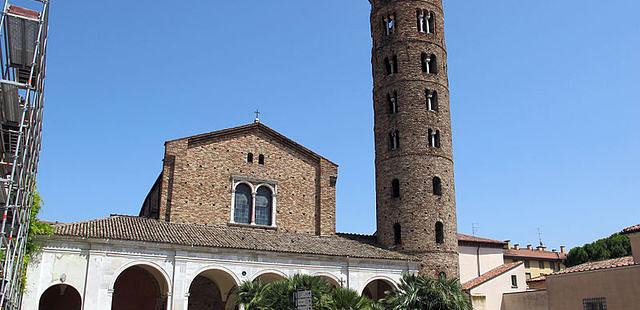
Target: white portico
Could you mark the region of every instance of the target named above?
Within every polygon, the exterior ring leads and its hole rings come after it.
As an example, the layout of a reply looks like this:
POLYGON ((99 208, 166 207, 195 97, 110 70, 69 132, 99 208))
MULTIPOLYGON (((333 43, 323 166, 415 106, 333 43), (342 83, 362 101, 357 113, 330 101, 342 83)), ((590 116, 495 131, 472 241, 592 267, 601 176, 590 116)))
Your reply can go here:
POLYGON ((323 276, 333 285, 348 287, 366 295, 372 296, 398 282, 404 272, 417 272, 417 264, 412 257, 378 248, 352 236, 321 237, 309 235, 250 230, 232 227, 225 228, 175 224, 135 217, 112 217, 107 219, 57 226, 55 235, 45 240, 46 245, 37 261, 30 265, 27 287, 23 301, 23 309, 38 309, 41 302, 52 304, 67 302, 64 306, 74 308, 78 301, 84 309, 109 310, 116 303, 144 303, 137 306, 143 308, 153 304, 154 309, 170 309, 205 308, 235 309, 234 289, 243 282, 257 280, 268 282, 299 274, 323 276), (48 300, 61 297, 65 300, 48 300), (218 290, 206 290, 213 286, 218 290))

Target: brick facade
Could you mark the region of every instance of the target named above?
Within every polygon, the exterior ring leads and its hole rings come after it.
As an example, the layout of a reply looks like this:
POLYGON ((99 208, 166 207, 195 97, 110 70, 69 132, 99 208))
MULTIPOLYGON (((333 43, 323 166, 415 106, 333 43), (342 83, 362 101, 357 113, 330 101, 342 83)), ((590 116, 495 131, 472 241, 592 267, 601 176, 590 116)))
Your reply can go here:
MULTIPOLYGON (((158 218, 169 222, 214 225, 231 225, 232 200, 234 188, 234 180, 246 180, 250 183, 264 183, 275 187, 274 200, 276 219, 274 228, 283 231, 324 235, 335 234, 335 186, 338 166, 279 134, 261 123, 257 122, 252 124, 201 135, 166 142, 164 163, 160 179, 152 189, 144 204, 140 214, 147 217, 158 218), (252 163, 248 162, 248 153, 253 153, 254 159, 252 163), (259 163, 259 155, 264 155, 264 164, 259 163), (153 205, 156 200, 160 205, 153 205)), ((258 227, 269 229, 273 227, 258 227)))
POLYGON ((450 276, 458 276, 457 233, 450 106, 449 97, 443 11, 441 0, 374 0, 372 4, 371 19, 373 44, 372 61, 374 84, 373 94, 375 119, 377 210, 377 235, 379 243, 390 248, 419 255, 424 258, 421 267, 422 273, 432 275, 443 272, 450 276), (434 29, 433 34, 419 31, 418 10, 434 13, 434 29), (423 53, 436 56, 436 73, 423 73, 421 58, 423 53), (427 109, 427 90, 437 92, 437 112, 427 109), (429 129, 440 132, 439 147, 429 146, 429 129), (385 59, 397 59, 397 72, 389 74, 385 67, 385 59), (436 242, 436 222, 441 222, 444 227, 443 243, 436 242), (395 150, 390 147, 390 132, 399 132, 399 145, 395 150), (434 195, 433 177, 440 178, 442 185, 442 195, 434 195), (397 95, 397 113, 392 113, 388 102, 389 95, 397 95), (400 182, 400 197, 392 197, 392 183, 395 178, 400 182), (393 29, 387 32, 384 19, 391 16, 394 20, 393 29), (396 244, 395 224, 400 224, 401 244, 396 244))

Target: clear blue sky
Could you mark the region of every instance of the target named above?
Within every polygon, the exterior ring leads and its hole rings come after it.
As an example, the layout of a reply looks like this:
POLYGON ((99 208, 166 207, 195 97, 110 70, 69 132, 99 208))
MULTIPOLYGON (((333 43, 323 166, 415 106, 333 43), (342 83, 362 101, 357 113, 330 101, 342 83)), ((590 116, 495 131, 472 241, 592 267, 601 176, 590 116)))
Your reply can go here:
MULTIPOLYGON (((372 84, 370 61, 369 6, 367 0, 137 1, 54 1, 52 9, 44 141, 38 184, 46 204, 41 215, 46 220, 73 221, 104 217, 111 213, 137 214, 142 201, 160 171, 164 140, 250 123, 257 107, 263 112, 262 122, 340 164, 338 191, 338 230, 346 232, 373 233, 375 226, 372 84)), ((474 222, 479 226, 478 235, 535 244, 539 227, 549 246, 577 245, 608 235, 640 221, 639 189, 640 159, 640 25, 637 21, 640 2, 625 0, 593 1, 458 1, 446 0, 446 19, 453 120, 459 231, 469 233, 474 222)))

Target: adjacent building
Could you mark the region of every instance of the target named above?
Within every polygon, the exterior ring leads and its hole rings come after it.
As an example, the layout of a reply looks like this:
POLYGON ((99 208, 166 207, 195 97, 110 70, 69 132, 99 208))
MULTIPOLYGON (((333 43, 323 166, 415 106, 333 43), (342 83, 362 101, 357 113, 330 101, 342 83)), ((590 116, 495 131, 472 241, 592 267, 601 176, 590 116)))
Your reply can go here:
POLYGON ((536 282, 548 275, 552 274, 561 270, 565 269, 564 262, 566 258, 567 254, 564 246, 560 246, 560 251, 553 250, 549 252, 543 244, 534 249, 530 244, 526 248, 522 248, 517 244, 512 247, 508 245, 504 252, 505 262, 523 262, 527 281, 536 282))

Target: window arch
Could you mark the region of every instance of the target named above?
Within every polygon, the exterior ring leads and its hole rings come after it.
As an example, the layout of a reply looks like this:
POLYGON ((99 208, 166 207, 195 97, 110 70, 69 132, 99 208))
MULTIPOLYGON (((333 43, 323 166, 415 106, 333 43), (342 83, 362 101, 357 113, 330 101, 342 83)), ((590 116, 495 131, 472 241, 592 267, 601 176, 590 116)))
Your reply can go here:
POLYGON ((238 184, 235 190, 234 207, 234 222, 241 224, 251 224, 251 213, 253 201, 252 196, 252 190, 250 186, 244 183, 238 184))
POLYGON ((391 58, 387 57, 384 59, 385 71, 386 75, 390 75, 398 73, 398 60, 397 55, 393 55, 391 58))
POLYGON ((437 72, 437 59, 436 55, 432 54, 422 53, 421 56, 421 64, 422 70, 424 73, 431 74, 436 74, 437 72))
POLYGON ((388 93, 387 95, 387 99, 389 108, 389 112, 390 114, 394 114, 398 112, 398 98, 397 91, 392 92, 394 93, 388 93))
POLYGON ((438 130, 428 129, 428 141, 429 147, 434 148, 439 148, 441 147, 440 136, 440 131, 438 130))
POLYGON ((395 198, 399 198, 400 196, 400 183, 398 179, 394 179, 392 182, 392 197, 395 198))
POLYGON ((432 91, 428 89, 427 89, 425 93, 426 97, 426 101, 427 109, 430 111, 438 111, 439 107, 438 106, 438 96, 437 91, 432 91))
POLYGON ((265 186, 260 186, 256 192, 255 207, 255 223, 259 225, 272 226, 272 215, 273 195, 271 189, 265 186))
POLYGON ((392 150, 397 150, 400 146, 400 135, 398 130, 394 131, 389 134, 390 148, 392 150))
POLYGON ((258 162, 260 165, 264 165, 265 163, 265 156, 262 154, 260 154, 258 158, 258 162))
POLYGON ((382 21, 383 23, 384 36, 388 36, 394 33, 396 24, 395 15, 396 14, 392 14, 390 15, 384 16, 382 21))
POLYGON ((444 242, 444 226, 442 222, 437 222, 435 225, 436 244, 443 244, 444 242))
POLYGON ((398 223, 397 223, 393 226, 394 236, 394 245, 401 245, 402 243, 402 232, 401 225, 398 223))
POLYGON ((247 162, 249 163, 253 163, 254 157, 253 153, 248 153, 247 158, 247 162))
POLYGON ((427 33, 431 34, 435 33, 435 12, 419 9, 417 12, 417 18, 418 28, 419 32, 423 33, 427 33))
POLYGON ((434 177, 432 181, 433 185, 433 194, 437 196, 442 196, 442 182, 440 178, 438 177, 434 177))

